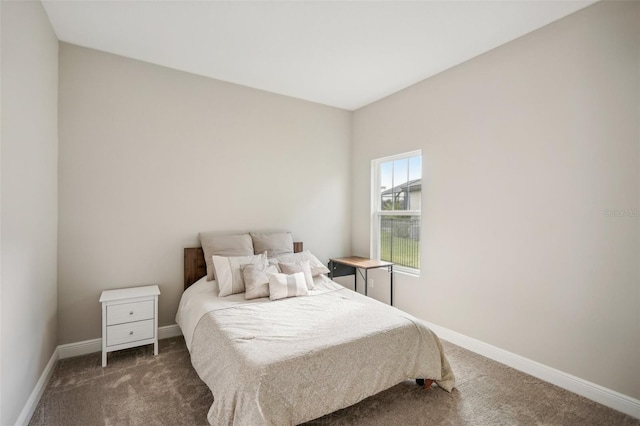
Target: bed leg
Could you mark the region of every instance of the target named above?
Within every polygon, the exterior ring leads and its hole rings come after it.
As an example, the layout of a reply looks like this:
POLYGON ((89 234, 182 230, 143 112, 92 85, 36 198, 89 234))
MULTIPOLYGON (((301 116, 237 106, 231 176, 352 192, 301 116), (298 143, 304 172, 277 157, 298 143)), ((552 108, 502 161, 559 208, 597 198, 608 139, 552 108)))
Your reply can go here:
POLYGON ((429 389, 433 383, 434 381, 431 379, 416 379, 416 384, 422 387, 424 388, 422 389, 429 389))

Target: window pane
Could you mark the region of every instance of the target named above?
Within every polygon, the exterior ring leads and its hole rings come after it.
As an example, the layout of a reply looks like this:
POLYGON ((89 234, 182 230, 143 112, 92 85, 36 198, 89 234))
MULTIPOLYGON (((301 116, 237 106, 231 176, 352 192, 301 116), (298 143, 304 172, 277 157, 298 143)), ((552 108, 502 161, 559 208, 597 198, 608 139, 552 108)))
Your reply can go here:
POLYGON ((393 162, 385 162, 380 165, 380 181, 381 201, 380 210, 393 210, 393 197, 392 193, 393 183, 393 162))
POLYGON ((414 179, 420 179, 422 176, 422 165, 421 156, 415 156, 408 159, 409 163, 409 179, 413 180, 414 179))
POLYGON ((416 269, 420 268, 419 240, 420 234, 420 216, 386 216, 382 215, 380 218, 380 259, 392 262, 398 265, 416 269))
POLYGON ((393 210, 393 198, 391 194, 384 194, 384 192, 381 198, 382 203, 381 204, 381 210, 385 211, 386 210, 393 210))
POLYGON ((407 158, 393 161, 393 180, 394 186, 393 190, 394 204, 394 210, 407 210, 407 186, 409 167, 409 162, 407 158))
POLYGON ((421 177, 422 167, 421 156, 417 156, 408 158, 409 168, 408 172, 409 180, 407 184, 408 200, 408 210, 421 210, 421 177))
POLYGON ((422 169, 421 160, 421 156, 416 156, 380 163, 380 183, 381 199, 380 210, 420 210, 421 173, 422 169))

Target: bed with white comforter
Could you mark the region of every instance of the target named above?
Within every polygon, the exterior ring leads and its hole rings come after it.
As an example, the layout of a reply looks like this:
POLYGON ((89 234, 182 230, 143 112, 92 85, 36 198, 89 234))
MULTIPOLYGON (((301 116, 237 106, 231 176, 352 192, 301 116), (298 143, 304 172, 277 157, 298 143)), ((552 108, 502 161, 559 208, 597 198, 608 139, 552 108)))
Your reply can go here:
POLYGON ((213 392, 214 400, 207 418, 212 425, 290 425, 302 423, 356 403, 410 378, 434 379, 441 388, 451 392, 455 379, 438 338, 423 322, 399 310, 354 292, 321 275, 314 278, 316 288, 308 296, 272 301, 267 298, 245 300, 243 293, 219 298, 216 284, 204 277, 186 290, 181 300, 176 319, 182 330, 195 370, 213 392))

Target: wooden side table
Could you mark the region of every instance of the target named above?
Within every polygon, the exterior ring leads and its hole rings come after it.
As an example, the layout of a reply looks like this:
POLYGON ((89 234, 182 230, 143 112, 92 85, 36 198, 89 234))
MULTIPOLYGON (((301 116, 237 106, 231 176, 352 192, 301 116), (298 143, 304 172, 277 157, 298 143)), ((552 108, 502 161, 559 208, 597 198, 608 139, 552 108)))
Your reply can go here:
POLYGON ((337 269, 337 265, 342 265, 353 268, 353 274, 355 275, 354 286, 354 291, 357 291, 357 270, 361 269, 364 270, 365 296, 367 295, 368 281, 368 275, 367 273, 369 269, 386 268, 390 275, 390 305, 393 306, 393 267, 394 263, 390 262, 354 256, 338 258, 331 258, 329 262, 330 278, 333 279, 333 272, 337 269))
POLYGON ((154 355, 158 355, 158 337, 157 333, 158 325, 158 296, 160 292, 157 285, 137 287, 103 291, 99 300, 102 304, 102 366, 107 367, 107 353, 119 350, 149 344, 154 344, 154 355))

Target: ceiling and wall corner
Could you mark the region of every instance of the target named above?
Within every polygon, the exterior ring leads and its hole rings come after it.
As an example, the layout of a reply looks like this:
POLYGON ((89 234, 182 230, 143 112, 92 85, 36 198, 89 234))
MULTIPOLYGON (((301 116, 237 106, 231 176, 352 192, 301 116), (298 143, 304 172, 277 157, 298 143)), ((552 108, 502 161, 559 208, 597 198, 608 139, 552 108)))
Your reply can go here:
POLYGON ((277 1, 237 2, 215 1, 45 1, 43 3, 60 41, 111 53, 250 87, 350 110, 357 109, 586 7, 595 1, 391 1, 371 2, 351 1, 287 2, 277 1))

